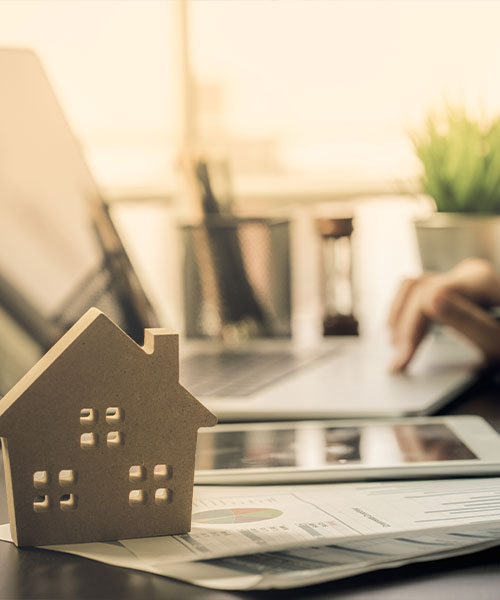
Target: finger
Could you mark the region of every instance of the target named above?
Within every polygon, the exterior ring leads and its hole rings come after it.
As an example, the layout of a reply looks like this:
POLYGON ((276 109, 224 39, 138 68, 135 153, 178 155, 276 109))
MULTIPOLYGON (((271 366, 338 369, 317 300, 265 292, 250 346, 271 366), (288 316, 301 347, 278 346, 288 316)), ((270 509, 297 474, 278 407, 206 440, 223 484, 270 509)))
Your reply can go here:
POLYGON ((404 371, 410 362, 414 355, 427 330, 427 326, 422 325, 417 334, 412 337, 412 339, 408 340, 404 343, 400 343, 397 347, 396 353, 393 358, 389 366, 389 370, 392 372, 397 372, 404 371))
POLYGON ((448 286, 471 300, 484 305, 493 305, 500 304, 500 275, 492 264, 488 261, 482 259, 472 258, 463 261, 443 277, 448 286))
POLYGON ((444 324, 453 328, 468 339, 480 349, 488 360, 500 361, 500 324, 475 303, 451 290, 447 290, 433 299, 432 317, 444 324))
POLYGON ((423 295, 425 292, 425 287, 419 286, 414 288, 413 292, 408 299, 401 311, 393 332, 393 338, 396 345, 396 353, 390 366, 390 370, 395 371, 402 371, 409 363, 427 330, 429 325, 429 319, 426 315, 423 308, 423 295))
POLYGON ((400 285, 392 303, 389 313, 388 324, 392 331, 396 327, 402 312, 410 296, 417 285, 419 280, 415 279, 405 279, 400 285))

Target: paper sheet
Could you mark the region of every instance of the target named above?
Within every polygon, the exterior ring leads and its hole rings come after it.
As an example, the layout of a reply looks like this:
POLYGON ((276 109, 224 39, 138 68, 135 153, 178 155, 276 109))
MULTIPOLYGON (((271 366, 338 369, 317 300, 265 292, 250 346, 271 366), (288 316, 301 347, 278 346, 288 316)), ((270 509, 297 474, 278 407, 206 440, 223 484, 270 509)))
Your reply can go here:
MULTIPOLYGON (((258 554, 205 561, 160 565, 149 564, 134 557, 120 542, 70 545, 58 547, 63 551, 105 563, 149 572, 177 579, 200 586, 216 589, 235 590, 294 588, 344 578, 378 569, 392 568, 419 561, 435 560, 477 551, 500 544, 500 527, 491 527, 484 525, 464 527, 436 534, 428 533, 402 537, 377 538, 338 545, 304 548, 282 552, 258 554)), ((0 539, 11 541, 9 524, 0 526, 0 539)))
POLYGON ((275 553, 259 554, 200 562, 166 566, 162 573, 194 584, 219 589, 258 589, 291 588, 335 580, 379 569, 393 568, 417 561, 435 560, 472 552, 500 544, 500 528, 483 530, 477 533, 464 533, 460 529, 436 535, 423 534, 402 538, 397 537, 374 539, 360 543, 356 542, 339 545, 307 548, 275 553))
MULTIPOLYGON (((110 564, 156 573, 210 588, 239 590, 252 589, 289 588, 342 578, 377 569, 394 567, 417 561, 438 559, 474 551, 500 544, 500 478, 480 478, 431 481, 325 485, 228 488, 196 488, 193 510, 193 530, 189 535, 125 540, 120 542, 49 546, 48 549, 75 554, 110 564)), ((0 539, 11 541, 9 525, 0 526, 0 539)))
POLYGON ((193 508, 193 524, 190 534, 157 538, 141 538, 122 542, 136 557, 153 565, 209 559, 311 546, 327 545, 364 538, 454 527, 463 524, 500 521, 500 477, 440 480, 283 486, 211 487, 196 487, 193 508))

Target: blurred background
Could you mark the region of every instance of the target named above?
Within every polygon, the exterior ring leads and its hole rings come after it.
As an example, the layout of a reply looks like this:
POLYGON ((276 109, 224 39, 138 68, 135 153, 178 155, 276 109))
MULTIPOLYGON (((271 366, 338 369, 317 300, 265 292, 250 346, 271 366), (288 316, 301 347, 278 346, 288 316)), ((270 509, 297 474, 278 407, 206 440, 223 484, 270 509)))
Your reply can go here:
MULTIPOLYGON (((184 307, 179 223, 193 221, 192 209, 179 176, 180 149, 205 157, 210 164, 223 163, 235 215, 293 219, 303 244, 309 234, 312 243, 323 243, 307 223, 320 218, 355 218, 354 276, 358 318, 367 330, 371 321, 380 323, 399 279, 421 271, 413 220, 434 210, 421 184, 422 164, 415 152, 410 133, 422 128, 428 111, 451 103, 466 109, 471 118, 494 119, 500 107, 500 40, 497 30, 500 19, 500 3, 480 0, 406 1, 142 0, 1 0, 0 5, 0 46, 33 48, 42 61, 120 231, 162 321, 182 329, 184 307)), ((318 299, 322 267, 306 262, 303 253, 300 261, 292 256, 292 288, 296 320, 310 326, 325 303, 318 299)))
POLYGON ((427 110, 447 99, 463 103, 476 112, 496 112, 500 104, 500 42, 495 30, 500 16, 500 5, 490 1, 311 1, 237 0, 101 0, 93 3, 82 0, 2 0, 0 7, 0 44, 33 48, 40 56, 73 126, 80 139, 96 178, 106 191, 144 194, 145 190, 166 194, 173 192, 173 167, 178 141, 183 138, 230 158, 236 192, 249 200, 257 195, 320 195, 393 192, 410 187, 419 167, 412 150, 407 130, 420 124, 427 110))

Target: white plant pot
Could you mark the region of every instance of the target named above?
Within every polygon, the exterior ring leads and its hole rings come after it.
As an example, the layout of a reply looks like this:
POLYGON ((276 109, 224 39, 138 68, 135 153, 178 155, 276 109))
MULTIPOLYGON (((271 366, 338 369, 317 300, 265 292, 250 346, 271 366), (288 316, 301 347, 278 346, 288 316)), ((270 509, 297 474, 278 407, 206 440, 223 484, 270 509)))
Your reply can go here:
POLYGON ((416 236, 423 270, 442 272, 450 269, 463 259, 470 257, 476 257, 490 260, 500 271, 500 216, 494 215, 489 216, 460 213, 453 213, 437 212, 424 219, 416 219, 415 224, 416 236))

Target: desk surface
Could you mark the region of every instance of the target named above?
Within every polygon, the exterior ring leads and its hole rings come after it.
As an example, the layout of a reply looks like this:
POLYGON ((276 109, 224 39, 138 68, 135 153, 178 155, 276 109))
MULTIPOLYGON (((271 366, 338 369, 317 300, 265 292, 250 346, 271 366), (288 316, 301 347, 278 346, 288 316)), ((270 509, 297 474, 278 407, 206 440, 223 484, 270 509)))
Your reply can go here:
MULTIPOLYGON (((456 600, 478 597, 482 600, 498 598, 500 587, 500 547, 472 555, 373 573, 335 582, 294 590, 259 592, 226 592, 207 590, 151 574, 113 567, 85 559, 48 551, 33 549, 18 550, 14 545, 0 542, 0 599, 20 599, 118 599, 179 600, 183 598, 211 600, 228 600, 238 598, 257 598, 350 599, 376 599, 393 600, 422 599, 430 600, 445 597, 452 597, 456 600)), ((483 381, 443 411, 448 414, 478 414, 484 417, 500 432, 500 376, 492 376, 483 381)), ((3 465, 0 469, 0 524, 8 521, 4 484, 3 465)))

